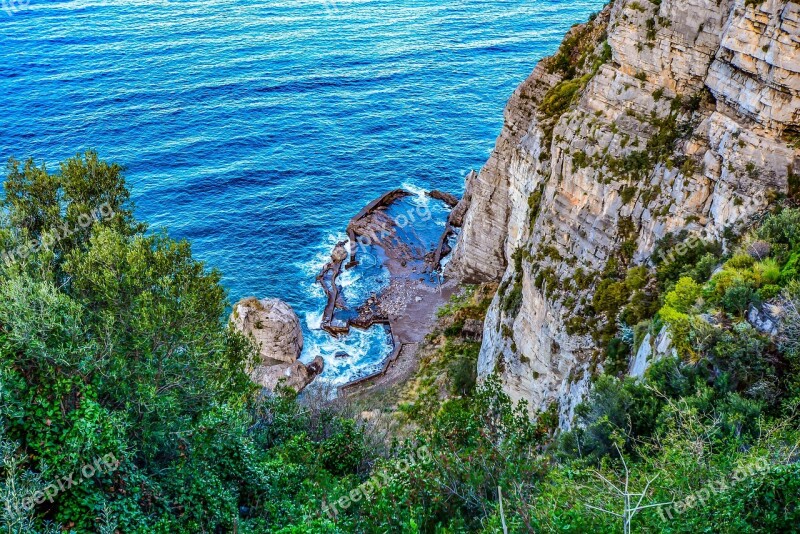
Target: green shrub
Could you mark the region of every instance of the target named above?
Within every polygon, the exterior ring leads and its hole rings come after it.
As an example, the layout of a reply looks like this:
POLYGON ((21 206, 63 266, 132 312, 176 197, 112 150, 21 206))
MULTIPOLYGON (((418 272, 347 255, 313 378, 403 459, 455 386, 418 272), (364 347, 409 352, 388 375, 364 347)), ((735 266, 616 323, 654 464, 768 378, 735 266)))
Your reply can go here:
POLYGON ((693 279, 686 277, 682 277, 677 283, 674 289, 666 295, 665 300, 666 305, 671 307, 681 313, 688 313, 694 306, 701 295, 701 288, 693 279))
POLYGON ((457 395, 466 396, 472 394, 477 382, 477 358, 464 357, 460 357, 451 362, 449 370, 449 374, 451 383, 451 393, 457 395))
POLYGON ((663 287, 683 276, 691 276, 698 282, 702 282, 708 278, 702 278, 701 272, 716 267, 716 259, 722 255, 722 248, 720 242, 709 242, 690 235, 686 231, 675 234, 668 234, 658 242, 653 253, 652 257, 657 266, 656 277, 663 287), (690 275, 697 266, 702 270, 690 275))
POLYGON ((365 459, 366 453, 362 431, 355 426, 355 422, 351 420, 341 420, 336 422, 332 436, 324 440, 320 445, 320 460, 325 469, 335 475, 344 475, 357 472, 359 467, 365 459))
POLYGON ((521 307, 523 298, 521 282, 517 281, 509 292, 508 292, 503 301, 502 307, 503 311, 511 317, 516 317, 521 307))
POLYGON ((730 269, 748 269, 755 264, 755 259, 751 256, 747 254, 736 254, 725 264, 725 268, 730 269))
POLYGON ((787 246, 791 249, 800 249, 800 209, 792 208, 787 208, 776 214, 770 215, 760 227, 757 231, 759 238, 766 240, 773 244, 782 244, 787 246))
POLYGON ((569 79, 561 82, 550 89, 545 95, 540 106, 540 111, 550 118, 554 119, 559 117, 566 112, 575 99, 578 93, 583 87, 586 80, 580 79, 569 79))
POLYGON ((686 514, 681 516, 682 530, 686 532, 697 532, 708 529, 712 524, 715 531, 732 533, 781 532, 796 532, 800 519, 800 502, 796 497, 800 489, 800 465, 794 464, 769 466, 763 470, 758 470, 751 476, 734 474, 730 481, 724 480, 715 485, 723 491, 710 492, 710 498, 701 502, 695 507, 687 510, 686 514))
POLYGON ((739 316, 743 316, 747 311, 751 303, 756 304, 760 304, 759 294, 751 287, 744 283, 738 283, 727 289, 721 300, 722 307, 729 313, 739 316))
POLYGON ((614 314, 620 311, 627 302, 629 297, 629 291, 625 282, 615 281, 610 279, 606 279, 601 281, 596 290, 593 299, 593 307, 599 312, 610 314, 613 318, 614 314))
POLYGON ((773 284, 769 284, 761 287, 758 291, 758 300, 763 301, 767 301, 771 300, 776 297, 781 293, 782 289, 780 285, 773 284))
POLYGON ((774 259, 767 259, 755 265, 755 269, 759 276, 763 284, 777 284, 781 278, 781 268, 774 259))
POLYGON ((791 255, 788 261, 781 271, 781 283, 785 285, 794 280, 800 279, 800 251, 794 251, 791 255))
POLYGON ((645 266, 640 266, 629 269, 626 275, 625 283, 629 291, 633 292, 644 288, 650 279, 650 272, 645 266))
POLYGON ((702 284, 709 279, 719 263, 719 260, 717 256, 711 253, 707 253, 700 258, 700 259, 694 267, 684 272, 695 281, 702 284))
POLYGON ((630 347, 620 339, 615 337, 608 344, 605 350, 606 364, 605 372, 610 375, 617 375, 627 372, 629 360, 631 354, 630 347))
POLYGON ((661 320, 668 326, 676 349, 681 354, 685 356, 690 356, 694 354, 690 344, 691 321, 689 315, 681 312, 670 306, 666 305, 659 310, 658 315, 661 320))

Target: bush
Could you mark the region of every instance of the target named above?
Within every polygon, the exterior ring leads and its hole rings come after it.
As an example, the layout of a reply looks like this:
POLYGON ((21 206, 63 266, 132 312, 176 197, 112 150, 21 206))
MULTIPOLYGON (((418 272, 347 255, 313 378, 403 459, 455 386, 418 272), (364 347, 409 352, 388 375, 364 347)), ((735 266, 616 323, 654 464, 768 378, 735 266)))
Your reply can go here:
POLYGON ((758 294, 753 288, 746 284, 742 283, 738 283, 727 289, 721 300, 721 303, 726 312, 742 317, 748 311, 750 304, 760 304, 760 299, 758 294))
POLYGON ((613 338, 608 344, 605 351, 606 361, 606 367, 605 372, 610 375, 619 375, 627 372, 630 356, 631 355, 630 346, 618 338, 613 338))
POLYGON ((650 272, 645 266, 640 266, 629 269, 626 275, 625 283, 629 291, 632 292, 643 289, 650 279, 650 272))
POLYGON ((800 279, 800 251, 796 251, 791 254, 788 261, 781 271, 781 283, 785 285, 794 280, 800 279))
POLYGON ((708 353, 718 367, 728 374, 728 384, 731 389, 743 390, 763 379, 774 376, 775 372, 773 364, 767 353, 768 343, 752 326, 745 322, 741 322, 729 330, 716 329, 714 340, 710 343, 708 353))
POLYGON ((758 294, 759 300, 763 301, 767 301, 771 300, 780 294, 782 290, 781 286, 773 284, 769 284, 762 287, 758 290, 758 294))
POLYGON ((320 443, 320 458, 323 466, 331 473, 335 475, 344 475, 357 472, 359 467, 365 459, 366 453, 363 432, 355 426, 355 422, 351 420, 339 420, 332 436, 320 443))
POLYGON ((778 532, 796 532, 800 519, 800 502, 796 497, 800 489, 800 464, 770 466, 765 470, 756 472, 753 476, 735 476, 731 482, 725 481, 717 485, 724 491, 711 493, 711 498, 697 507, 688 509, 687 514, 681 517, 686 532, 698 532, 706 529, 708 525, 716 525, 715 530, 733 533, 778 532))
POLYGON ((585 84, 586 80, 582 79, 572 79, 562 81, 550 89, 544 97, 539 110, 548 117, 555 119, 559 117, 567 111, 578 93, 585 84))
POLYGON ((767 259, 755 265, 755 269, 759 276, 763 284, 776 284, 780 281, 782 272, 780 267, 774 259, 767 259))
POLYGON ((700 259, 694 267, 685 271, 683 271, 695 281, 702 284, 709 279, 719 263, 719 260, 717 256, 711 253, 707 253, 700 258, 700 259))
POLYGON ((790 208, 769 216, 758 230, 757 234, 760 238, 773 244, 782 244, 787 246, 791 249, 796 249, 800 248, 800 209, 790 208))
POLYGON ((690 344, 691 322, 689 315, 681 312, 670 306, 666 305, 658 311, 658 316, 669 328, 676 349, 682 356, 690 356, 694 354, 690 344))
POLYGON ((502 308, 507 315, 511 317, 516 317, 522 305, 523 300, 522 283, 517 281, 505 297, 503 301, 502 308))
POLYGON ((460 357, 451 362, 449 370, 449 374, 451 382, 451 393, 457 395, 466 396, 471 394, 475 387, 477 382, 477 362, 474 358, 466 357, 460 357))
MULTIPOLYGON (((690 236, 686 231, 676 234, 668 234, 657 243, 652 257, 657 266, 656 276, 663 288, 670 282, 676 282, 681 276, 686 276, 703 260, 704 270, 713 261, 715 266, 717 262, 710 259, 719 257, 722 253, 722 245, 718 242, 710 242, 702 240, 695 236, 690 236)), ((701 278, 694 277, 699 283, 705 280, 701 278)))
POLYGON ((752 256, 745 254, 736 254, 725 264, 725 268, 730 269, 748 269, 754 265, 755 261, 752 256))
POLYGON ((623 306, 628 302, 629 294, 628 286, 624 282, 616 281, 609 279, 605 279, 600 282, 593 298, 593 306, 598 312, 607 313, 613 319, 613 315, 620 311, 623 306))
POLYGON ((692 278, 684 277, 679 280, 673 290, 665 296, 665 301, 666 305, 671 307, 681 313, 688 313, 696 303, 701 294, 701 288, 692 278))
POLYGON ((782 310, 782 314, 780 326, 780 336, 781 348, 794 358, 800 357, 800 282, 792 282, 783 293, 780 302, 780 306, 782 310))

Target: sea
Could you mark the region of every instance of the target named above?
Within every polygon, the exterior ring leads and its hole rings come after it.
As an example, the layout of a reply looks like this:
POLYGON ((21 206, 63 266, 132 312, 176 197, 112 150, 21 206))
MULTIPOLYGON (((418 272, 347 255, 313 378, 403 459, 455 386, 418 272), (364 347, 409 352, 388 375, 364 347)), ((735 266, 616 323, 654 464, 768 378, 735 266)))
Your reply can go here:
MULTIPOLYGON (((335 340, 319 328, 325 297, 315 278, 351 219, 362 207, 388 190, 403 187, 417 195, 416 202, 425 205, 424 192, 435 188, 460 195, 465 174, 484 165, 503 124, 503 109, 510 95, 541 58, 554 52, 569 28, 604 7, 600 0, 0 0, 0 160, 32 158, 55 172, 60 161, 89 149, 125 167, 138 218, 178 239, 190 240, 194 256, 221 272, 231 303, 247 296, 283 298, 296 310, 304 329, 304 362, 321 354, 326 361, 325 380, 337 385, 375 370, 391 349, 386 329, 379 326, 335 340)), ((344 274, 341 284, 358 286, 357 275, 344 274)))

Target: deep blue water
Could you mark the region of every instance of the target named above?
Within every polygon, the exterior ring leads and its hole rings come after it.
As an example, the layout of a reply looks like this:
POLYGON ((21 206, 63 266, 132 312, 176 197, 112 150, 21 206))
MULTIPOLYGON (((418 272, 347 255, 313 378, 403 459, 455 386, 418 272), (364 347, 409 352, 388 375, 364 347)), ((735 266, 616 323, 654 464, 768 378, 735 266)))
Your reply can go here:
POLYGON ((604 0, 160 0, 76 1, 31 0, 27 7, 3 0, 0 12, 0 159, 33 157, 55 169, 57 162, 89 147, 126 167, 139 218, 192 242, 195 255, 222 272, 232 301, 248 295, 281 297, 292 305, 306 325, 306 359, 344 349, 361 356, 339 371, 340 379, 373 366, 386 351, 385 334, 379 328, 333 344, 315 330, 324 297, 312 278, 351 217, 368 201, 403 184, 420 190, 437 188, 460 193, 464 174, 484 163, 500 130, 505 101, 541 58, 555 50, 568 28, 602 7, 604 0))

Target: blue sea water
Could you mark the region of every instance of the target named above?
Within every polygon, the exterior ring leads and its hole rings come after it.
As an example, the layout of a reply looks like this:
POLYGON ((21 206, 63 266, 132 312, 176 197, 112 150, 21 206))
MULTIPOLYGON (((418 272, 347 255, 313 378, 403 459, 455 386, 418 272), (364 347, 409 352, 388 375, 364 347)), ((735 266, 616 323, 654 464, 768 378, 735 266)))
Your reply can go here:
POLYGON ((58 162, 90 147, 126 167, 139 218, 192 242, 195 256, 221 271, 232 301, 248 295, 281 297, 294 307, 306 327, 305 361, 322 352, 331 368, 325 374, 337 383, 374 368, 388 350, 386 334, 379 327, 335 342, 318 330, 324 297, 313 279, 353 215, 379 194, 402 185, 417 191, 437 188, 460 194, 465 173, 484 164, 501 127, 504 102, 540 59, 554 51, 568 29, 602 7, 604 0, 37 0, 1 0, 0 5, 0 159, 33 157, 55 169, 58 162), (356 356, 346 363, 334 362, 332 355, 342 349, 356 356))

